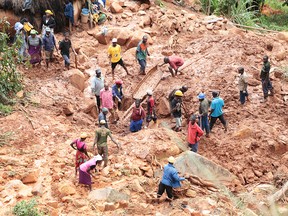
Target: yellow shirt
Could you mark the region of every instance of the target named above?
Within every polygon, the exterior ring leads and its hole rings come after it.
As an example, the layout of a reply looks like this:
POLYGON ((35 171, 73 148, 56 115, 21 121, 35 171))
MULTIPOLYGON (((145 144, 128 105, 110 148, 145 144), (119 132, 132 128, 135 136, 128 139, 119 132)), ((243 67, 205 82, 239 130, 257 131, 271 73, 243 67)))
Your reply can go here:
POLYGON ((118 62, 121 58, 121 46, 117 44, 114 48, 112 45, 109 46, 108 51, 108 55, 112 56, 111 57, 111 62, 114 63, 118 62))

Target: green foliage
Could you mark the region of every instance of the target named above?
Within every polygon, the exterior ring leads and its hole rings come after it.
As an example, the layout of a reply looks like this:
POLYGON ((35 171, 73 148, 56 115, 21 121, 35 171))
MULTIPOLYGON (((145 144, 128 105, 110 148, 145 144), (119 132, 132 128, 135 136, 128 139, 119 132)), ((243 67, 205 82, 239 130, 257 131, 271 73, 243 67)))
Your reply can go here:
POLYGON ((237 6, 234 4, 231 9, 231 15, 230 13, 231 19, 232 21, 239 24, 249 26, 253 26, 258 19, 257 16, 258 12, 252 9, 253 6, 249 6, 247 9, 247 5, 251 5, 252 1, 253 0, 239 0, 237 6))
POLYGON ((0 103, 0 116, 3 115, 5 116, 10 114, 13 110, 13 107, 9 105, 5 105, 0 103))
POLYGON ((155 0, 155 4, 161 7, 161 8, 165 7, 164 3, 160 0, 155 0))
POLYGON ((14 133, 12 132, 1 133, 0 135, 0 147, 1 147, 7 144, 12 140, 13 140, 13 137, 14 133))
POLYGON ((13 214, 17 216, 40 216, 44 215, 36 208, 37 203, 35 199, 33 199, 27 202, 25 201, 18 202, 13 209, 13 214))
POLYGON ((14 43, 10 46, 8 43, 9 36, 6 32, 10 25, 5 19, 0 19, 0 26, 2 27, 0 30, 0 100, 1 98, 0 103, 6 103, 6 99, 9 98, 13 97, 15 93, 19 91, 22 87, 21 80, 21 76, 16 70, 17 65, 21 63, 21 60, 18 55, 17 51, 21 45, 22 43, 21 39, 17 38, 16 42, 14 43))

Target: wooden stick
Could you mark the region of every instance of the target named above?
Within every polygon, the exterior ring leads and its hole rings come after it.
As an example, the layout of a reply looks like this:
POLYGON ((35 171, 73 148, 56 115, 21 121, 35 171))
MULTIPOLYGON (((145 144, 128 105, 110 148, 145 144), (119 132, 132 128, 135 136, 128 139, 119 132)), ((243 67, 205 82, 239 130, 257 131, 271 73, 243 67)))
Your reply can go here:
POLYGON ((280 31, 271 30, 258 27, 247 26, 239 24, 232 23, 235 25, 235 26, 245 28, 257 30, 271 32, 275 33, 279 33, 280 31))
POLYGON ((33 129, 34 131, 35 129, 34 125, 32 121, 28 115, 29 115, 27 111, 28 110, 23 109, 25 108, 19 107, 19 109, 23 111, 24 113, 25 111, 25 117, 27 118, 33 129))

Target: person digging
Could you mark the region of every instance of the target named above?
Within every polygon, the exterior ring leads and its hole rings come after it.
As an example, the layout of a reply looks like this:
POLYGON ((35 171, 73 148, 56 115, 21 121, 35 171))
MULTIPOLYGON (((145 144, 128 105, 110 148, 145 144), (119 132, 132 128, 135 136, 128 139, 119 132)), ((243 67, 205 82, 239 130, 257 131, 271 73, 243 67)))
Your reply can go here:
POLYGON ((164 63, 160 66, 163 66, 165 64, 169 64, 169 67, 168 67, 170 74, 171 72, 172 77, 176 76, 178 72, 179 67, 180 67, 184 64, 184 60, 181 58, 177 56, 172 56, 168 57, 164 57, 164 63))

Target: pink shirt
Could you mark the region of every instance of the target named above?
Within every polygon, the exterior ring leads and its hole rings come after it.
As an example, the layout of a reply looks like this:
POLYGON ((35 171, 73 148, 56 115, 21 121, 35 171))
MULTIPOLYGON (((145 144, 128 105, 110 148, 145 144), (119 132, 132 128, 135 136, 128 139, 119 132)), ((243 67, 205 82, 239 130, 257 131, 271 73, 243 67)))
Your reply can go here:
POLYGON ((80 139, 76 139, 75 141, 74 139, 74 143, 76 143, 77 150, 78 149, 82 149, 80 148, 84 149, 82 150, 87 149, 86 143, 85 142, 81 142, 80 139))
POLYGON ((181 58, 177 56, 170 56, 169 59, 169 63, 171 67, 175 70, 177 69, 184 64, 184 60, 181 58))
POLYGON ((80 170, 84 172, 88 172, 87 171, 90 167, 91 166, 96 165, 96 161, 97 161, 94 156, 93 158, 86 162, 80 165, 80 170))
POLYGON ((109 109, 112 109, 113 107, 113 100, 112 91, 110 87, 109 90, 102 89, 100 92, 100 97, 102 102, 101 106, 103 107, 101 108, 105 107, 109 109))

